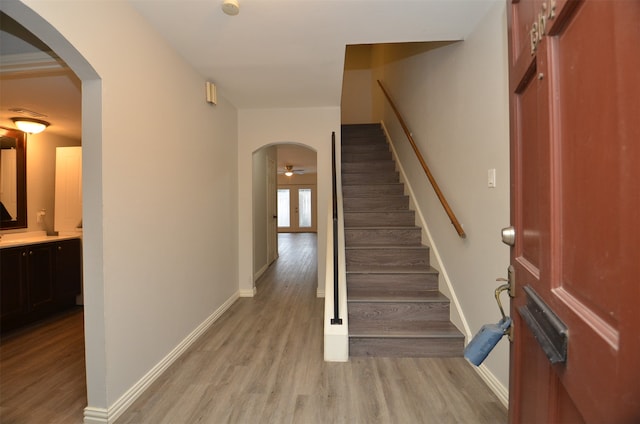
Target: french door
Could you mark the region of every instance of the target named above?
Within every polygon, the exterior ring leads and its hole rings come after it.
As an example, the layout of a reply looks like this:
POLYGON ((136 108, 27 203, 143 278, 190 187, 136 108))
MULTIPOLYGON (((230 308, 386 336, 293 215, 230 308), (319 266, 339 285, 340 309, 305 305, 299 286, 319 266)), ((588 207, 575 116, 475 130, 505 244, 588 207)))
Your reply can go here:
POLYGON ((510 366, 510 423, 639 423, 640 419, 640 252, 638 245, 640 212, 640 0, 508 0, 509 66, 510 87, 512 196, 511 221, 515 234, 511 254, 516 295, 511 303, 514 331, 510 366))
POLYGON ((278 210, 277 219, 279 232, 316 232, 316 211, 315 186, 289 185, 279 185, 277 193, 277 204, 278 210))

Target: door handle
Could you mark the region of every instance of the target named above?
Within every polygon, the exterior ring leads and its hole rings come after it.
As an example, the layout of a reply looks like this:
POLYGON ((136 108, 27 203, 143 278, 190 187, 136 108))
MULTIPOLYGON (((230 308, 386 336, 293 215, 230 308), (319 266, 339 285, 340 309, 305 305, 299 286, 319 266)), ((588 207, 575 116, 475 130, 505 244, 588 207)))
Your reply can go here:
POLYGON ((515 241, 516 235, 515 228, 512 226, 504 228, 501 231, 502 242, 510 246, 514 246, 515 245, 515 241))

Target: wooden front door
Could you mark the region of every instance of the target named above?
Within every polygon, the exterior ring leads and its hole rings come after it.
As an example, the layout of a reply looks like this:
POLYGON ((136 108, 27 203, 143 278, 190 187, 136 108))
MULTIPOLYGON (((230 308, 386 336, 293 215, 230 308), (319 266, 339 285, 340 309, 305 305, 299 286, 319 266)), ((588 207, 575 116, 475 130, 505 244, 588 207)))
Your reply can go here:
POLYGON ((515 296, 510 307, 514 323, 514 341, 511 352, 509 423, 640 423, 640 221, 640 0, 528 1, 508 0, 512 187, 511 222, 516 231, 511 260, 515 273, 515 296), (535 294, 549 310, 537 315, 547 331, 565 327, 566 358, 553 358, 543 349, 545 329, 538 331, 524 317, 533 307, 535 294))

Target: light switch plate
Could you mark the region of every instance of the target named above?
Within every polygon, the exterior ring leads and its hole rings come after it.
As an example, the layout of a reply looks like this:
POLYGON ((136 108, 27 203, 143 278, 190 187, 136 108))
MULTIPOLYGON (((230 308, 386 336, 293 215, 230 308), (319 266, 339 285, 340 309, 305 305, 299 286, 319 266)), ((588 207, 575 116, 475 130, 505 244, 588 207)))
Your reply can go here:
POLYGON ((496 186, 496 170, 495 168, 493 169, 489 169, 488 172, 488 187, 491 188, 495 188, 496 186))

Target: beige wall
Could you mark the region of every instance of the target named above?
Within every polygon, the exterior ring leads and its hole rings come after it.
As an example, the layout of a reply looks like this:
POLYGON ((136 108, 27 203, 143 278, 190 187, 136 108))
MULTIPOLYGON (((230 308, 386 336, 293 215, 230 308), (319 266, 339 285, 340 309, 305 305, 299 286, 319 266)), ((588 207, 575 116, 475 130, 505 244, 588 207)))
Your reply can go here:
MULTIPOLYGON (((388 46, 374 53, 374 74, 382 79, 404 116, 410 130, 447 199, 467 233, 466 240, 459 237, 439 203, 392 112, 378 93, 374 95, 374 103, 385 106, 382 118, 390 133, 415 194, 417 206, 423 213, 446 273, 472 333, 476 333, 483 324, 497 322, 500 316, 492 293, 498 284, 496 278, 505 277, 509 261, 509 248, 500 242, 500 229, 509 225, 509 166, 508 93, 505 4, 497 3, 465 41, 429 51, 411 53, 395 50, 388 46), (487 170, 496 168, 497 188, 487 188, 487 170)), ((505 399, 508 385, 508 342, 503 340, 484 363, 505 399)))
POLYGON ((27 146, 27 195, 28 227, 25 231, 39 231, 44 230, 53 235, 55 210, 54 204, 55 198, 55 175, 56 147, 81 146, 81 141, 45 132, 38 134, 28 135, 27 146), (38 224, 36 214, 43 209, 47 212, 42 222, 38 224))
POLYGON ((83 165, 85 308, 86 345, 89 415, 87 422, 105 422, 122 410, 153 371, 170 360, 176 348, 197 328, 238 293, 237 238, 238 233, 237 110, 219 95, 217 107, 207 104, 204 98, 204 78, 184 63, 178 54, 162 40, 127 2, 99 1, 73 1, 57 2, 28 0, 23 2, 2 2, 3 9, 49 45, 71 66, 83 82, 83 165))
POLYGON ((254 182, 250 173, 245 171, 251 169, 253 153, 265 146, 283 143, 296 143, 316 151, 317 166, 318 256, 318 280, 324 288, 324 265, 326 258, 325 250, 327 231, 324 213, 331 198, 331 133, 335 132, 339 144, 340 126, 340 110, 336 107, 321 107, 315 108, 281 109, 244 109, 239 111, 238 174, 239 204, 238 208, 239 218, 239 244, 238 249, 239 263, 238 272, 241 296, 253 296, 255 286, 253 271, 254 267, 253 248, 254 238, 252 196, 254 182))
POLYGON ((346 124, 373 123, 373 112, 372 95, 375 81, 372 77, 372 45, 354 45, 346 47, 341 103, 341 123, 346 124))

